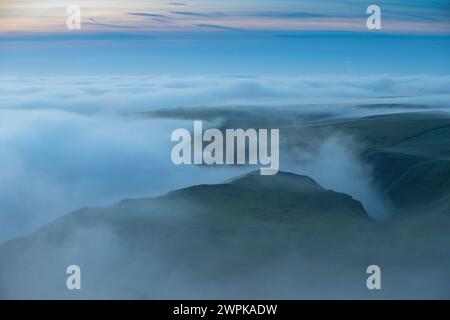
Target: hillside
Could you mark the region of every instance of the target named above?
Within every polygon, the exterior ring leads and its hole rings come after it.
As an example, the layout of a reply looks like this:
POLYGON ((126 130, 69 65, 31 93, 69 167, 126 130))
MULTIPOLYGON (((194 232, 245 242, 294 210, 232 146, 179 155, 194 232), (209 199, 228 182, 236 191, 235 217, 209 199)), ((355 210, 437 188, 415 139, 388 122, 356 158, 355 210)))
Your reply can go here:
POLYGON ((433 214, 393 220, 383 223, 369 219, 360 204, 347 195, 324 189, 308 177, 282 172, 275 176, 261 176, 254 172, 219 185, 200 185, 172 192, 162 197, 125 200, 111 207, 99 208, 85 208, 65 216, 26 237, 14 240, 0 246, 0 298, 52 298, 75 299, 85 298, 166 299, 216 299, 239 298, 254 299, 341 298, 449 298, 449 292, 444 280, 449 278, 450 257, 449 215, 433 214), (383 267, 383 291, 369 292, 365 286, 367 266, 375 263, 383 267), (65 269, 72 264, 78 264, 82 270, 82 291, 68 291, 65 287, 65 269))
MULTIPOLYGON (((81 297, 170 298, 182 296, 190 290, 188 294, 223 297, 232 292, 248 296, 263 292, 254 292, 257 280, 263 273, 270 273, 285 264, 278 264, 296 252, 314 256, 318 252, 338 250, 350 234, 367 229, 371 221, 360 204, 349 196, 324 189, 308 177, 282 172, 275 176, 262 177, 257 173, 251 173, 220 185, 201 185, 179 190, 157 198, 126 200, 108 208, 85 208, 64 217, 44 227, 27 237, 11 241, 0 247, 0 269, 1 297, 8 298, 78 297, 65 289, 65 265, 79 264, 87 275, 81 297), (220 282, 232 284, 237 288, 221 288, 220 282)), ((280 296, 285 293, 268 291, 268 295, 280 296)))
MULTIPOLYGON (((303 154, 314 153, 329 137, 346 137, 346 141, 354 142, 347 148, 359 154, 362 162, 369 165, 373 173, 371 177, 382 194, 392 205, 392 214, 410 215, 415 214, 425 214, 436 211, 450 214, 450 114, 446 112, 427 111, 430 107, 396 104, 394 105, 361 105, 356 108, 376 111, 381 108, 385 111, 393 108, 391 113, 378 115, 345 117, 318 111, 313 112, 313 108, 307 109, 309 113, 299 107, 283 108, 274 113, 274 108, 255 108, 255 110, 234 108, 229 109, 217 108, 161 110, 144 114, 140 116, 155 117, 180 117, 186 119, 204 119, 212 121, 221 121, 221 128, 246 127, 262 128, 269 127, 280 128, 281 162, 290 162, 303 154), (407 112, 394 113, 396 109, 411 110, 407 112)), ((296 164, 301 173, 302 162, 296 164)))

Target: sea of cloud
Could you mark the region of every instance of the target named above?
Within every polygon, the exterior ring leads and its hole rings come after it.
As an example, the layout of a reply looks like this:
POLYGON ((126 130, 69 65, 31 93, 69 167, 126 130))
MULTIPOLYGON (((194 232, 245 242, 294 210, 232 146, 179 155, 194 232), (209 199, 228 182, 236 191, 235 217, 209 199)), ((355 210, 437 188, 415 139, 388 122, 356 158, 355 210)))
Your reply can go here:
MULTIPOLYGON (((158 195, 174 189, 201 183, 217 183, 242 173, 246 169, 233 167, 210 170, 193 166, 177 167, 170 162, 170 134, 174 128, 190 127, 191 123, 173 120, 153 120, 123 116, 123 114, 166 108, 244 105, 251 107, 261 105, 291 105, 300 107, 304 104, 314 104, 316 108, 329 108, 341 102, 347 115, 357 112, 349 105, 382 101, 425 104, 438 108, 445 108, 450 94, 450 76, 418 76, 400 77, 380 76, 269 78, 233 75, 228 76, 91 77, 0 78, 0 242, 32 232, 38 227, 70 211, 83 206, 108 205, 125 198, 158 195)), ((309 173, 320 172, 316 166, 304 167, 309 173)), ((340 191, 355 189, 363 190, 356 185, 340 191)))
POLYGON ((15 237, 30 233, 38 227, 66 213, 84 206, 98 206, 109 205, 124 198, 160 195, 175 189, 201 183, 217 183, 243 172, 235 168, 226 168, 212 171, 193 166, 180 167, 173 164, 170 159, 171 144, 170 135, 175 128, 186 127, 185 122, 169 120, 154 120, 117 117, 112 115, 88 115, 56 110, 10 110, 0 110, 0 242, 15 237))
POLYGON ((427 104, 438 107, 446 106, 450 93, 450 76, 435 76, 425 75, 394 77, 388 75, 368 76, 273 77, 269 78, 237 75, 228 76, 185 76, 87 77, 7 78, 0 78, 0 108, 17 109, 55 109, 87 114, 100 113, 122 113, 146 111, 159 108, 239 105, 290 104, 298 105, 307 104, 328 104, 342 103, 353 104, 379 102, 427 104))

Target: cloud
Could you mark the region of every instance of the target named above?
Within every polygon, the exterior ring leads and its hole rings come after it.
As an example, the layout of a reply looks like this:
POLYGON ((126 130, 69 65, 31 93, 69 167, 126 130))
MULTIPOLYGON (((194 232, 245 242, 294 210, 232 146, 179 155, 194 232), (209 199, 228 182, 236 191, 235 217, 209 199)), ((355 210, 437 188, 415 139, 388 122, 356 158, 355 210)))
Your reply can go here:
POLYGON ((161 23, 166 24, 172 23, 172 19, 169 17, 165 15, 161 14, 150 13, 144 12, 131 12, 126 14, 129 14, 127 15, 138 16, 148 18, 152 21, 161 23))
POLYGON ((371 103, 410 103, 441 107, 447 107, 450 93, 450 76, 429 76, 425 75, 394 77, 387 75, 369 76, 287 77, 259 77, 232 75, 227 76, 197 76, 82 77, 14 78, 0 78, 0 108, 15 109, 51 109, 64 110, 84 114, 107 113, 112 114, 145 111, 162 108, 239 105, 257 106, 262 105, 335 105, 344 104, 348 111, 348 105, 371 103))
POLYGON ((128 15, 141 16, 145 17, 158 18, 169 18, 165 15, 161 14, 150 13, 144 12, 129 12, 128 15))
POLYGON ((230 27, 218 25, 210 24, 194 24, 194 26, 204 28, 209 28, 213 29, 224 30, 232 31, 241 30, 238 28, 230 27))
MULTIPOLYGON (((287 30, 327 30, 332 31, 341 30, 366 31, 364 23, 367 6, 363 6, 357 1, 348 1, 344 4, 339 5, 332 1, 322 1, 319 5, 312 1, 304 1, 300 3, 282 4, 276 4, 271 1, 248 1, 243 5, 235 1, 209 1, 207 6, 197 2, 187 4, 183 2, 160 3, 156 6, 150 3, 141 5, 137 2, 120 3, 107 5, 103 3, 83 6, 83 12, 86 16, 101 17, 110 22, 102 25, 112 31, 123 22, 144 31, 151 31, 155 29, 155 25, 144 24, 136 20, 128 20, 127 12, 142 12, 158 10, 156 14, 172 16, 181 23, 172 24, 166 29, 184 31, 199 19, 205 24, 225 24, 218 19, 228 19, 233 20, 233 24, 243 29, 272 30, 282 29, 287 30)), ((443 2, 431 5, 424 1, 416 1, 407 4, 390 2, 382 5, 384 23, 383 32, 448 33, 448 5, 443 2)), ((3 18, 0 30, 6 33, 13 31, 23 31, 32 32, 38 30, 44 32, 60 32, 62 15, 60 6, 44 6, 35 0, 29 0, 25 6, 21 0, 9 0, 7 5, 3 5, 1 12, 3 18)), ((96 31, 89 22, 86 26, 86 30, 96 31)), ((160 27, 167 27, 160 16, 158 21, 162 23, 160 27)))
POLYGON ((391 207, 389 202, 382 194, 381 190, 378 189, 373 178, 372 169, 370 166, 360 159, 359 150, 361 150, 356 142, 349 135, 337 134, 335 133, 331 136, 325 137, 323 140, 318 142, 314 150, 296 150, 290 152, 291 161, 294 161, 289 166, 291 170, 300 174, 306 175, 312 178, 325 188, 351 195, 355 199, 361 202, 369 216, 375 219, 380 220, 388 218, 391 212, 391 207))
MULTIPOLYGON (((270 18, 293 19, 302 18, 302 19, 309 18, 323 18, 330 17, 328 18, 337 17, 334 15, 329 15, 318 13, 310 12, 288 11, 258 11, 254 12, 237 12, 233 14, 241 17, 247 17, 270 18)), ((353 17, 348 15, 342 15, 342 17, 353 17)))
MULTIPOLYGON (((203 12, 195 11, 170 11, 171 14, 176 15, 199 18, 210 19, 224 19, 238 21, 243 18, 266 19, 296 19, 319 18, 336 18, 332 15, 327 15, 318 13, 308 12, 286 11, 228 11, 224 12, 218 11, 203 12)), ((343 15, 342 18, 347 18, 352 16, 343 15)))
POLYGON ((185 11, 170 11, 171 14, 178 15, 193 17, 212 18, 224 18, 228 16, 228 14, 223 12, 203 12, 185 11))
POLYGON ((84 115, 54 110, 0 110, 0 241, 23 235, 60 216, 84 206, 109 205, 124 198, 153 196, 163 194, 172 190, 200 183, 218 183, 242 172, 235 168, 225 168, 221 170, 204 170, 195 166, 186 166, 180 167, 173 165, 170 159, 170 152, 173 144, 170 140, 170 135, 173 129, 181 127, 190 127, 191 123, 184 123, 179 121, 143 120, 101 115, 84 115))
POLYGON ((90 19, 88 20, 92 22, 84 22, 83 24, 88 25, 99 26, 112 28, 123 29, 133 29, 137 28, 135 26, 121 25, 106 23, 97 22, 94 18, 88 18, 90 19))
MULTIPOLYGON (((422 76, 400 77, 380 76, 364 77, 350 76, 318 78, 294 77, 273 78, 232 75, 228 76, 193 76, 109 77, 1 78, 0 84, 0 241, 27 233, 57 217, 82 206, 107 205, 128 197, 142 197, 164 193, 168 191, 198 183, 218 183, 241 173, 241 168, 206 170, 196 167, 175 167, 170 160, 170 134, 174 128, 191 128, 191 122, 134 119, 120 114, 167 108, 192 107, 240 106, 250 108, 261 106, 290 107, 309 112, 331 112, 343 116, 366 115, 400 111, 399 105, 386 105, 385 109, 351 107, 357 104, 386 102, 393 103, 410 102, 428 107, 447 108, 450 94, 450 76, 422 76)), ((351 189, 320 177, 321 172, 346 172, 357 180, 368 171, 359 165, 349 166, 354 159, 351 152, 344 156, 346 143, 327 142, 311 158, 315 161, 305 162, 304 170, 324 186, 349 193, 364 202, 370 189, 356 183, 351 189), (357 170, 352 172, 337 169, 319 170, 310 163, 328 165, 323 156, 327 153, 342 156, 342 167, 357 170)))

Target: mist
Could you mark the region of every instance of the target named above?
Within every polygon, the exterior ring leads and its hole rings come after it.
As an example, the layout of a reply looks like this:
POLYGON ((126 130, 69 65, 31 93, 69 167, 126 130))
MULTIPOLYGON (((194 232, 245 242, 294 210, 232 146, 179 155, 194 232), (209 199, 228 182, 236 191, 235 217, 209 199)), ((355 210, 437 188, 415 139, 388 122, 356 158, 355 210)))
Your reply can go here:
POLYGON ((127 198, 146 197, 164 194, 172 190, 200 183, 218 183, 242 172, 240 168, 227 167, 216 170, 207 170, 194 166, 177 166, 172 163, 170 157, 171 144, 170 135, 175 128, 186 127, 191 123, 174 120, 146 120, 104 115, 87 115, 55 110, 0 110, 0 242, 19 236, 25 235, 58 217, 84 206, 104 206, 127 198))
MULTIPOLYGON (((219 183, 243 172, 244 168, 222 167, 212 170, 196 167, 177 167, 170 162, 170 133, 174 128, 191 127, 191 123, 178 120, 129 118, 120 115, 163 108, 202 106, 224 106, 242 103, 252 112, 259 113, 257 105, 274 104, 279 106, 295 101, 303 103, 294 109, 300 112, 333 112, 341 117, 375 113, 380 111, 353 108, 345 102, 349 97, 374 98, 382 92, 392 94, 407 94, 420 91, 438 101, 448 94, 448 77, 436 76, 397 77, 381 76, 365 78, 353 77, 334 77, 326 80, 309 78, 269 78, 246 76, 155 76, 151 77, 102 77, 1 78, 0 108, 0 242, 27 234, 55 218, 84 206, 97 206, 108 205, 129 197, 145 197, 163 194, 175 189, 201 183, 219 183), (325 92, 335 100, 333 106, 325 103, 308 105, 308 101, 320 101, 325 92)), ((379 217, 386 211, 384 207, 377 207, 377 203, 383 203, 371 183, 370 170, 358 160, 348 140, 336 138, 325 142, 312 154, 301 150, 297 153, 301 164, 288 169, 309 175, 325 187, 350 194, 363 203, 372 216, 379 217)), ((396 112, 395 107, 382 112, 396 112)), ((251 114, 244 121, 251 123, 251 114)))
POLYGON ((361 202, 364 208, 370 217, 377 220, 386 220, 391 214, 391 208, 389 202, 376 185, 371 166, 362 160, 360 152, 361 148, 353 137, 342 133, 337 132, 330 136, 326 136, 316 141, 313 149, 296 148, 292 151, 288 151, 289 157, 287 168, 291 171, 311 177, 323 187, 351 195, 355 199, 361 202))
MULTIPOLYGON (((192 120, 123 116, 136 112, 183 107, 187 110, 194 107, 210 111, 235 107, 249 112, 244 118, 239 115, 239 124, 255 125, 262 106, 270 106, 262 123, 277 126, 288 118, 297 129, 308 122, 290 116, 333 111, 333 117, 352 117, 409 110, 407 106, 386 105, 381 108, 357 108, 357 103, 388 101, 427 104, 426 110, 447 110, 448 77, 419 76, 394 78, 389 76, 343 78, 315 81, 302 79, 245 77, 239 76, 176 78, 162 75, 158 77, 81 78, 77 80, 46 79, 10 80, 3 82, 0 99, 0 242, 33 233, 31 237, 8 242, 0 247, 0 298, 67 298, 71 299, 104 298, 176 299, 217 298, 294 298, 323 297, 328 298, 367 297, 366 288, 357 285, 367 275, 359 273, 373 259, 393 266, 396 279, 406 286, 395 290, 401 297, 414 297, 406 285, 408 274, 399 269, 399 262, 409 259, 415 267, 418 258, 407 250, 412 240, 407 233, 398 236, 396 230, 363 228, 348 234, 342 231, 330 232, 314 232, 307 243, 295 238, 308 232, 309 224, 299 223, 296 232, 283 237, 291 226, 280 228, 280 233, 258 229, 260 221, 246 220, 245 212, 239 212, 238 219, 228 219, 219 209, 209 211, 204 229, 189 225, 195 220, 199 203, 186 200, 166 215, 160 215, 161 206, 127 206, 128 202, 121 202, 115 207, 107 207, 125 199, 152 197, 192 185, 221 183, 249 171, 249 167, 227 166, 175 166, 170 159, 170 133, 177 128, 192 128, 192 120), (65 288, 65 269, 70 263, 82 267, 85 286, 77 296, 65 288), (237 223, 238 227, 225 236, 221 223, 210 223, 208 219, 237 223), (338 271, 342 276, 341 287, 326 287, 338 271), (392 252, 382 252, 392 246, 391 239, 400 239, 392 252), (84 207, 77 214, 65 216, 70 212, 84 207), (360 248, 355 240, 364 238, 360 248), (138 224, 144 216, 148 224, 138 224), (299 289, 298 282, 308 287, 299 289), (310 253, 319 248, 317 256, 310 253), (379 97, 388 93, 392 98, 379 97), (334 244, 340 248, 329 249, 334 244)), ((390 204, 376 184, 371 167, 361 159, 361 142, 351 135, 338 132, 318 137, 303 135, 282 136, 285 131, 279 131, 282 144, 281 169, 309 176, 324 188, 348 194, 361 203, 368 215, 375 220, 385 220, 390 214, 390 204), (313 138, 307 149, 300 143, 313 138)), ((440 271, 429 274, 426 294, 441 296, 447 294, 445 287, 439 286, 440 276, 446 274, 440 271)), ((425 231, 422 237, 414 237, 414 245, 423 246, 421 250, 436 255, 443 249, 432 241, 420 242, 428 236, 425 231)), ((420 234, 424 221, 417 221, 410 232, 420 234)), ((222 126, 222 114, 207 125, 222 126)), ((414 267, 410 274, 423 275, 423 270, 414 267)))
POLYGON ((280 77, 266 77, 246 75, 175 76, 167 75, 160 76, 84 77, 0 78, 0 108, 28 110, 33 109, 51 109, 71 111, 75 113, 92 114, 100 113, 113 114, 148 111, 163 108, 227 106, 241 105, 250 107, 266 105, 275 106, 292 105, 300 107, 310 104, 318 108, 327 107, 334 108, 347 115, 358 111, 348 106, 367 103, 400 103, 425 104, 437 108, 448 108, 448 99, 450 95, 450 77, 423 75, 396 77, 388 75, 365 76, 349 75, 320 77, 316 76, 280 77))

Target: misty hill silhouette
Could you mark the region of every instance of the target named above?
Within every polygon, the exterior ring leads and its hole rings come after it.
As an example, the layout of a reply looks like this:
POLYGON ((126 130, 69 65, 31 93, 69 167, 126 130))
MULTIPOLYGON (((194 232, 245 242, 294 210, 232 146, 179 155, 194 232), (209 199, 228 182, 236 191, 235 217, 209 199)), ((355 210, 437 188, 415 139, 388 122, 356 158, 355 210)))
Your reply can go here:
POLYGON ((450 249, 448 230, 450 223, 448 215, 423 216, 381 224, 368 218, 361 204, 347 195, 324 189, 310 178, 286 172, 273 176, 260 176, 258 172, 253 172, 222 184, 214 185, 199 185, 175 191, 161 197, 125 200, 111 207, 99 208, 84 208, 56 220, 29 236, 10 241, 0 246, 0 298, 61 298, 65 299, 108 298, 160 299, 281 298, 373 298, 448 297, 447 286, 442 285, 442 279, 447 279, 450 257, 443 254, 450 249), (367 266, 375 263, 383 267, 383 291, 376 293, 368 291, 365 285, 367 266), (82 291, 66 290, 66 268, 73 264, 81 266, 83 278, 82 291))
MULTIPOLYGON (((198 278, 198 287, 208 292, 209 281, 232 280, 244 273, 261 272, 261 267, 285 257, 300 244, 310 250, 324 250, 323 242, 327 242, 327 250, 333 250, 344 235, 366 227, 370 221, 360 203, 347 195, 324 189, 308 177, 282 172, 274 176, 260 176, 258 170, 220 185, 199 185, 172 192, 164 196, 155 198, 125 200, 112 207, 104 208, 85 208, 58 219, 29 236, 11 241, 0 247, 0 292, 2 297, 72 297, 64 287, 65 265, 79 264, 85 272, 87 278, 83 297, 103 297, 101 292, 108 296, 131 297, 174 297, 185 291, 171 290, 155 293, 151 287, 156 278, 171 280, 171 274, 175 272, 183 282, 184 276, 198 278), (149 290, 133 289, 142 285, 141 280, 132 281, 136 271, 140 276, 149 281, 149 290), (151 266, 160 270, 154 275, 151 266), (112 272, 108 263, 115 265, 112 272), (113 275, 107 277, 101 270, 113 275), (122 272, 116 265, 123 265, 122 272)), ((217 287, 214 292, 222 292, 217 287)))

